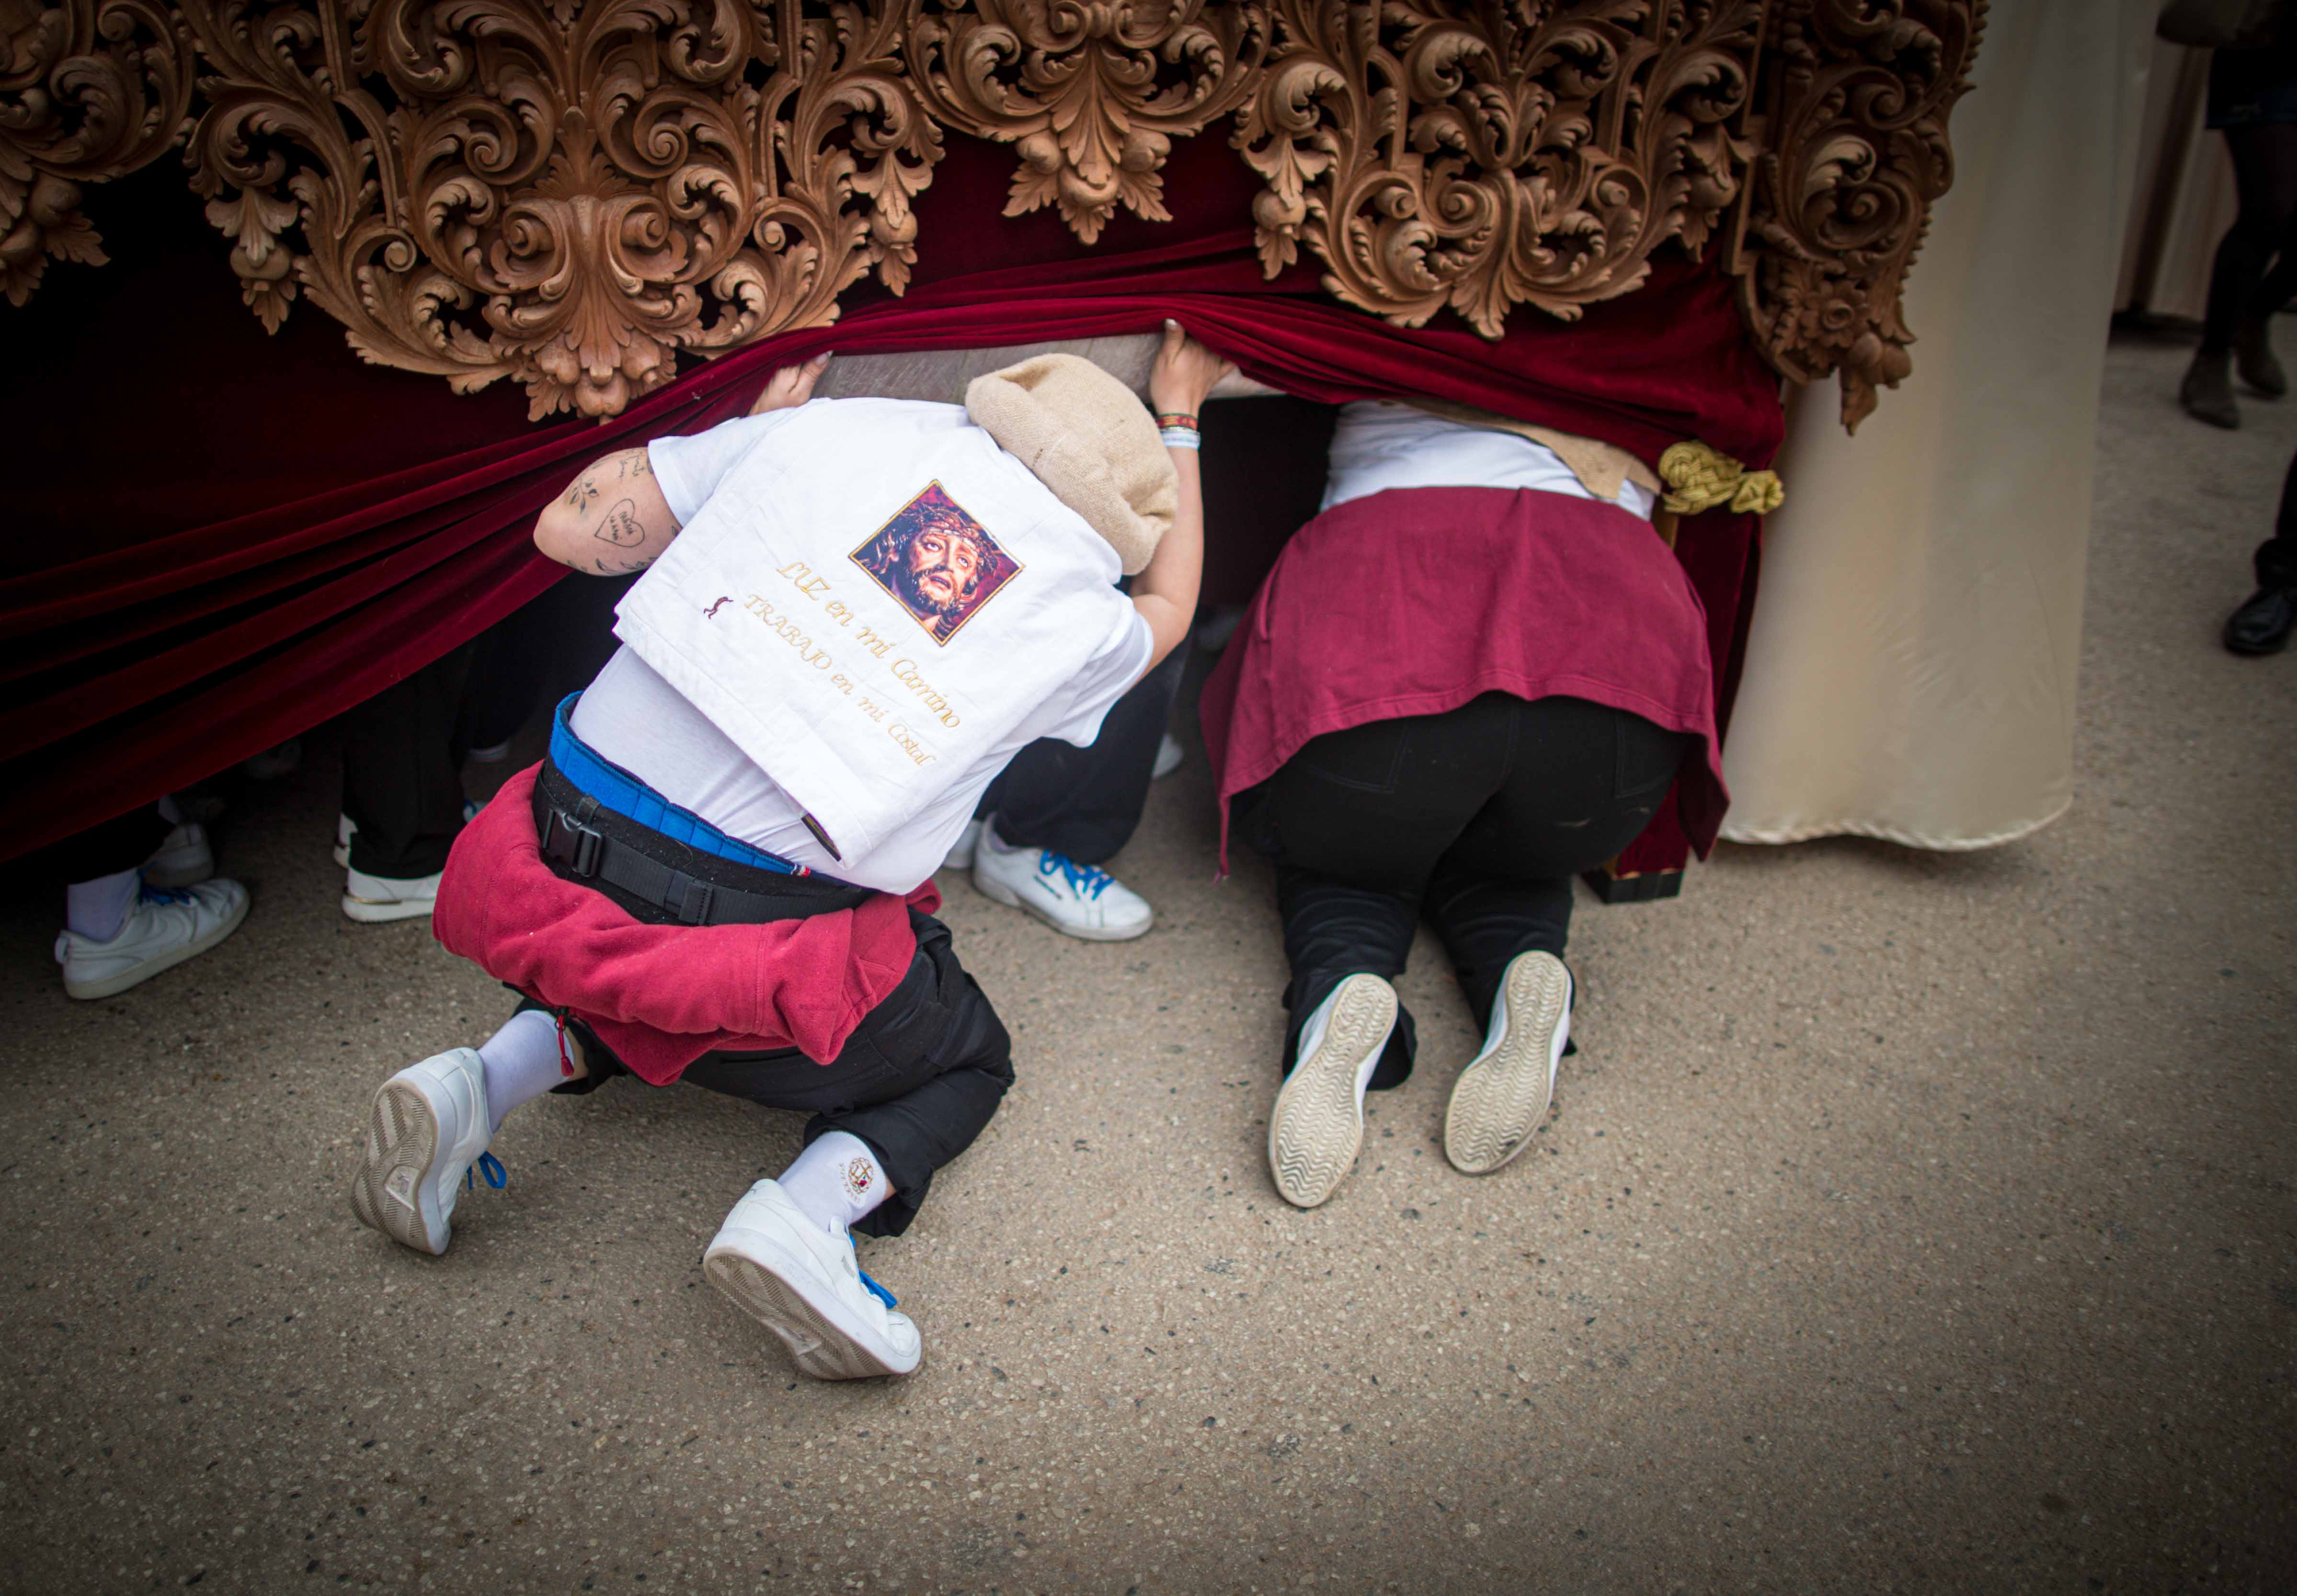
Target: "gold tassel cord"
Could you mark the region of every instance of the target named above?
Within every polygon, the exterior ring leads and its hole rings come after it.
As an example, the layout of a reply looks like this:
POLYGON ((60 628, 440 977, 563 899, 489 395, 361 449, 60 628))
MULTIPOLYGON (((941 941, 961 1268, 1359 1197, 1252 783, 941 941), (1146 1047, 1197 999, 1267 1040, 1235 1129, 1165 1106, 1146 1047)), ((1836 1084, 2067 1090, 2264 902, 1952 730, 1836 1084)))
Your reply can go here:
POLYGON ((1784 499, 1783 485, 1775 473, 1768 471, 1748 472, 1739 461, 1699 440, 1688 440, 1670 446, 1659 458, 1659 472, 1668 490, 1659 502, 1662 509, 1679 514, 1696 514, 1725 505, 1736 513, 1767 514, 1778 508, 1784 499))

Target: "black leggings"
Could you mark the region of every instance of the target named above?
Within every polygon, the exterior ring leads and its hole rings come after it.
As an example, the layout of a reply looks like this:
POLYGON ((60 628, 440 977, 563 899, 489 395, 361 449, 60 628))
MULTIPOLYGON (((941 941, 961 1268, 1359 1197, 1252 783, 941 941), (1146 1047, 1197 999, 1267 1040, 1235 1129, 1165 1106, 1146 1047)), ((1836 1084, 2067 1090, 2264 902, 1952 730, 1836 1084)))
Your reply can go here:
POLYGON ((2215 252, 2201 352, 2221 356, 2229 351, 2243 324, 2271 316, 2297 295, 2297 124, 2262 123, 2224 128, 2236 179, 2238 214, 2215 252))
MULTIPOLYGON (((1527 950, 1564 951, 1575 876, 1611 860, 1647 826, 1694 740, 1626 712, 1561 695, 1531 702, 1494 691, 1443 714, 1377 721, 1310 740, 1263 786, 1247 821, 1248 836, 1277 860, 1280 909, 1291 973, 1284 1066, 1289 1071, 1303 1022, 1346 975, 1365 971, 1392 979, 1404 970, 1418 919, 1424 910, 1444 942, 1479 1027, 1485 1025, 1509 961, 1527 950)), ((1408 1075, 1417 1037, 1405 1013, 1371 1084, 1395 1086, 1408 1075)))

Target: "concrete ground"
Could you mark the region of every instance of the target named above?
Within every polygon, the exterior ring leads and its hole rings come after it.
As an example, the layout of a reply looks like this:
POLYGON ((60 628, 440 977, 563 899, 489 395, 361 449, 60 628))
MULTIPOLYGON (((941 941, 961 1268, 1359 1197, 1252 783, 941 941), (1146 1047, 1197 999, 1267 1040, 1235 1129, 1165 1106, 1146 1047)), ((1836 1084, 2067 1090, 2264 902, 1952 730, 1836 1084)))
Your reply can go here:
POLYGON ((1442 956, 1425 944, 1404 985, 1425 1038, 1418 1076, 1374 1103, 1363 1163, 1327 1209, 1301 1214, 1276 1198, 1263 1156, 1283 976, 1266 871, 1250 859, 1216 885, 1202 755, 1162 786, 1121 869, 1161 910, 1155 934, 1128 946, 1072 942, 947 882, 959 946, 1015 1030, 1020 1081, 986 1138, 949 1172, 912 1236, 864 1249, 924 1329, 928 1361, 912 1379, 829 1386, 795 1378, 773 1341, 701 1283, 699 1251, 734 1198, 794 1151, 800 1121, 693 1090, 615 1088, 522 1111, 498 1142, 511 1185, 465 1199, 449 1257, 415 1257, 353 1222, 346 1187, 367 1097, 404 1062, 487 1034, 509 1001, 415 924, 370 929, 342 920, 326 852, 337 791, 328 743, 286 784, 248 790, 220 828, 225 863, 257 896, 248 926, 217 951, 114 1001, 68 1003, 47 957, 56 903, 20 877, 0 931, 5 1394, 0 1394, 0 1584, 19 1590, 863 1591, 2286 1591, 2297 1583, 2297 1253, 2292 1231, 2297 658, 2235 661, 2216 645, 2297 435, 2297 402, 2227 436, 2182 420, 2172 401, 2183 347, 2122 343, 2111 361, 2074 810, 2029 841, 1978 855, 1931 856, 1864 842, 1722 851, 1675 903, 1580 910, 1578 1054, 1535 1150, 1493 1179, 1452 1172, 1438 1145, 1445 1094, 1474 1041, 1442 956))

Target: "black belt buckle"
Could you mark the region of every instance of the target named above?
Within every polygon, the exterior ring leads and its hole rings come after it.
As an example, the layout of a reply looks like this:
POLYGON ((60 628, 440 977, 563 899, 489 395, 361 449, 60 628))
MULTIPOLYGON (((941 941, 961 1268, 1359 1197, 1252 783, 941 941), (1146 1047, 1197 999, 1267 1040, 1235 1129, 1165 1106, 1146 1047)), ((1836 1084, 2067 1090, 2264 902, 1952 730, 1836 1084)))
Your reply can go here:
POLYGON ((678 914, 682 924, 692 927, 708 923, 717 890, 708 884, 694 880, 680 873, 674 880, 672 892, 663 907, 678 914))
POLYGON ((543 853, 554 861, 566 866, 575 876, 587 880, 597 875, 599 857, 605 838, 597 830, 577 823, 564 811, 554 809, 550 815, 550 835, 544 839, 543 853))

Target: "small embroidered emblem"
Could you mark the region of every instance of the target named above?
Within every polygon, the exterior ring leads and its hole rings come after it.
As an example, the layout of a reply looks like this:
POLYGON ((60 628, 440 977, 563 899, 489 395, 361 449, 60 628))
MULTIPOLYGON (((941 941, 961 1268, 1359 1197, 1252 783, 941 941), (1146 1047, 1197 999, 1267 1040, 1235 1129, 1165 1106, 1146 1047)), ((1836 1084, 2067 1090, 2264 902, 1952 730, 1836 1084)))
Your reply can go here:
POLYGON ((720 609, 731 602, 729 597, 721 596, 705 610, 705 619, 713 619, 720 609))
POLYGON ((844 1172, 845 1183, 852 1197, 857 1200, 867 1197, 873 1182, 873 1167, 868 1160, 857 1157, 849 1161, 844 1172))

